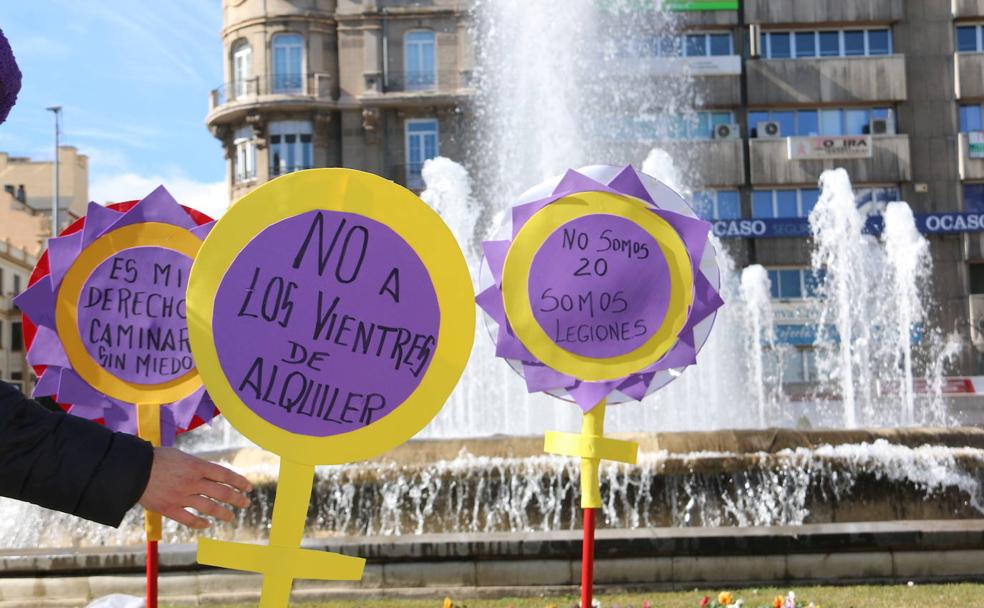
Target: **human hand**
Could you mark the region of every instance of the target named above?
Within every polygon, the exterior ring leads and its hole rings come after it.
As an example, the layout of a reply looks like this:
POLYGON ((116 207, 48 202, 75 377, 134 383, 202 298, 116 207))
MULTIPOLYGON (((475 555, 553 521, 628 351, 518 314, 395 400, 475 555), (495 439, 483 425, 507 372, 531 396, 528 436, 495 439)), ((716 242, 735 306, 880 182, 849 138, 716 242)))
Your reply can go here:
POLYGON ((146 488, 138 502, 147 510, 157 512, 186 526, 202 530, 210 525, 208 520, 191 514, 186 508, 193 508, 203 514, 225 521, 232 521, 233 512, 219 503, 241 508, 248 506, 249 500, 245 495, 251 488, 249 481, 244 477, 226 468, 172 448, 156 447, 154 453, 151 475, 146 488))

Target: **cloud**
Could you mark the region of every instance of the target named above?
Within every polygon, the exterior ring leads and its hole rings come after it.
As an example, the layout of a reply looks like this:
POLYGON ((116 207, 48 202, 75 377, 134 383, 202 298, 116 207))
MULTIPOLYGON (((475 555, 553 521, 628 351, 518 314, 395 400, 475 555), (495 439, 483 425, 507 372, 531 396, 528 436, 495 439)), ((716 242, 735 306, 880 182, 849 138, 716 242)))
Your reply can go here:
POLYGON ((90 199, 101 204, 137 199, 141 199, 162 184, 179 203, 196 209, 214 218, 220 217, 229 206, 228 189, 224 181, 212 182, 202 182, 177 174, 165 176, 146 176, 128 172, 95 177, 90 184, 90 199))

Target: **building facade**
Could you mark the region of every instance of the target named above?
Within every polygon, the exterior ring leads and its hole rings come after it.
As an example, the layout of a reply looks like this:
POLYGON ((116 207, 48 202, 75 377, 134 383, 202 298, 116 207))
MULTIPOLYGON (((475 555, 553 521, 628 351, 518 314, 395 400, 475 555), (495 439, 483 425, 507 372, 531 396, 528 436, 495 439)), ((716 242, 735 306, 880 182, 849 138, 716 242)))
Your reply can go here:
POLYGON ((256 185, 284 173, 311 167, 344 166, 370 171, 417 189, 421 186, 420 170, 425 159, 441 154, 456 156, 459 151, 459 104, 469 95, 468 82, 471 66, 470 47, 465 33, 466 17, 455 0, 439 0, 429 3, 345 0, 224 0, 223 46, 225 55, 225 84, 211 92, 207 126, 223 144, 228 162, 231 201, 256 185))
MULTIPOLYGON (((668 59, 685 61, 699 91, 696 124, 668 135, 689 149, 695 186, 694 204, 728 243, 740 266, 758 263, 769 269, 776 308, 793 307, 812 296, 807 218, 818 197, 817 177, 826 169, 845 167, 853 180, 858 207, 875 215, 888 201, 907 200, 930 241, 934 263, 934 315, 943 332, 957 332, 966 346, 956 373, 984 374, 984 155, 984 0, 739 0, 733 1, 669 0, 664 8, 678 12, 679 32, 632 47, 655 66, 668 59)), ((212 92, 207 125, 225 147, 232 200, 277 174, 314 166, 344 166, 367 170, 419 189, 422 160, 439 154, 461 158, 473 60, 467 0, 224 0, 225 84, 212 92)), ((810 342, 789 332, 797 360, 786 361, 784 375, 791 382, 811 381, 810 342)))
POLYGON ((13 304, 13 298, 26 288, 28 280, 37 260, 36 255, 23 248, 15 246, 10 240, 0 240, 0 380, 13 384, 28 393, 33 389, 34 376, 26 360, 26 351, 23 340, 23 329, 21 313, 13 304))
MULTIPOLYGON (((52 204, 54 161, 36 161, 26 157, 12 157, 0 151, 0 183, 5 191, 33 212, 50 216, 52 204)), ((84 214, 88 201, 88 157, 79 153, 74 146, 60 146, 59 151, 59 227, 63 228, 76 219, 84 214)), ((0 237, 6 236, 0 232, 0 237)))

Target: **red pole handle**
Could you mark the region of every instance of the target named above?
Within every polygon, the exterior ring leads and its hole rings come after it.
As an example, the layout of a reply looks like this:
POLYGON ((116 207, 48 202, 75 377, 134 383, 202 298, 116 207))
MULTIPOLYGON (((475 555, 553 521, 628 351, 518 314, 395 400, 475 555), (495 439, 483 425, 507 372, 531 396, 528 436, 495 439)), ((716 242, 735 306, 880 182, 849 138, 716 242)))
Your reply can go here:
POLYGON ((158 541, 148 541, 146 549, 146 608, 157 608, 158 604, 158 541))
POLYGON ((584 508, 583 514, 582 570, 581 577, 581 608, 591 608, 593 596, 593 576, 594 556, 595 534, 595 515, 596 509, 590 508, 584 508))

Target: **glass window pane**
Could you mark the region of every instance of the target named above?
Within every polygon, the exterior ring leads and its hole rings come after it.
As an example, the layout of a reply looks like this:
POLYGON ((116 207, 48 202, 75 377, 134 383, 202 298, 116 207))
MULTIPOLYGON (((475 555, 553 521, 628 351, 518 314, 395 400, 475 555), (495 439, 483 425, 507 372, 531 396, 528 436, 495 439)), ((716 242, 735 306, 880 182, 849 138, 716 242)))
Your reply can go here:
POLYGON ((714 219, 714 211, 713 207, 714 199, 714 191, 695 191, 692 198, 694 209, 698 216, 704 219, 714 219))
POLYGON ((779 299, 779 286, 778 271, 774 270, 768 270, 767 273, 770 283, 770 291, 772 299, 779 299))
POLYGON ((839 135, 843 134, 843 129, 842 122, 843 114, 842 110, 821 110, 821 119, 820 130, 822 135, 839 135))
POLYGON ((731 46, 731 34, 713 34, 709 36, 710 40, 710 54, 713 56, 725 56, 733 54, 731 46))
POLYGON ((770 58, 787 58, 791 57, 790 40, 790 34, 787 32, 783 32, 779 33, 770 33, 770 58))
POLYGON ((752 191, 752 214, 753 218, 770 218, 775 217, 773 209, 772 199, 773 191, 769 190, 752 191))
POLYGON ((706 49, 706 35, 702 34, 696 35, 686 35, 686 55, 691 57, 700 56, 704 56, 707 54, 706 49))
POLYGON ((850 109, 846 111, 846 121, 845 134, 850 135, 861 135, 868 131, 869 121, 869 111, 866 109, 850 109))
POLYGON ((869 55, 886 55, 891 53, 889 30, 886 29, 868 30, 868 51, 869 55))
POLYGON ((825 278, 825 273, 822 271, 818 271, 806 270, 804 274, 805 293, 806 297, 817 297, 819 294, 819 290, 822 285, 825 278))
POLYGON ((970 292, 972 294, 984 294, 984 264, 976 263, 971 263, 968 267, 969 272, 970 292))
POLYGON ((682 46, 680 37, 670 36, 665 36, 660 41, 660 54, 664 57, 676 57, 681 55, 682 46))
POLYGON ((818 114, 816 110, 801 110, 797 112, 797 122, 796 135, 803 136, 814 136, 819 134, 818 118, 818 114))
POLYGON ((718 208, 717 219, 739 219, 741 215, 740 210, 740 205, 739 194, 736 190, 718 191, 718 208))
POLYGON ((759 122, 765 122, 769 120, 769 113, 762 111, 750 111, 748 114, 748 128, 752 137, 757 137, 757 126, 759 122))
POLYGON ((821 31, 819 34, 819 38, 820 56, 824 57, 831 56, 840 56, 840 39, 839 32, 835 31, 821 31))
POLYGON ((802 351, 794 348, 788 348, 783 351, 782 356, 782 375, 784 383, 801 383, 805 381, 805 377, 802 351))
POLYGON ((776 217, 785 218, 798 217, 797 194, 795 190, 776 190, 776 217))
POLYGON ((713 112, 711 115, 711 124, 712 128, 717 125, 722 124, 730 124, 734 122, 734 117, 732 112, 713 112))
POLYGON ((796 269, 791 270, 779 270, 779 276, 780 286, 779 293, 781 299, 793 299, 802 297, 801 276, 801 271, 796 269))
POLYGON ((975 104, 973 105, 964 105, 960 106, 960 130, 963 132, 978 131, 982 130, 982 114, 980 105, 975 104))
POLYGON ((977 44, 977 26, 959 26, 957 29, 957 52, 975 52, 979 50, 977 44))
POLYGON ((984 184, 965 184, 963 188, 964 194, 964 205, 965 211, 975 213, 984 213, 984 184))
POLYGON ((808 217, 818 201, 820 193, 819 189, 811 188, 805 188, 800 190, 801 213, 803 217, 808 217))
POLYGON ((772 119, 780 124, 780 135, 784 137, 795 135, 794 111, 774 111, 770 114, 772 119))
POLYGON ((812 57, 816 56, 816 39, 815 32, 809 31, 811 32, 797 32, 795 35, 796 57, 812 57))
POLYGON ((864 30, 852 30, 844 32, 844 52, 845 56, 857 56, 864 55, 864 30))

